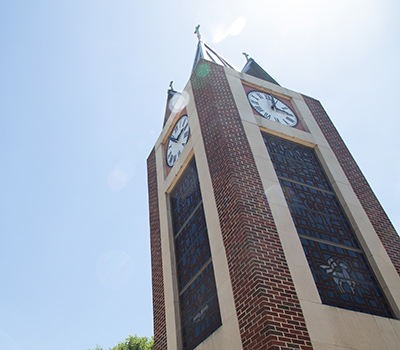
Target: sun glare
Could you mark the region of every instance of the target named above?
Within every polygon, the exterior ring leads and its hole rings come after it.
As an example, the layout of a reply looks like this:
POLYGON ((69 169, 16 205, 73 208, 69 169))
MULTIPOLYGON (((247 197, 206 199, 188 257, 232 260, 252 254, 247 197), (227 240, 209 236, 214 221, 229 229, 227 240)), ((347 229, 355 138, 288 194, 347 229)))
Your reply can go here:
POLYGON ((221 24, 217 25, 213 30, 213 37, 212 42, 214 43, 218 43, 222 41, 228 37, 229 35, 236 36, 242 32, 242 31, 245 27, 247 22, 246 18, 241 16, 241 17, 236 18, 231 25, 227 25, 221 24))
POLYGON ((230 28, 230 35, 235 36, 241 33, 244 28, 245 28, 246 24, 246 18, 242 17, 238 17, 233 23, 230 28))
POLYGON ((184 92, 175 94, 169 102, 169 108, 172 113, 176 113, 182 110, 182 109, 186 107, 189 102, 189 96, 187 92, 183 91, 184 92))

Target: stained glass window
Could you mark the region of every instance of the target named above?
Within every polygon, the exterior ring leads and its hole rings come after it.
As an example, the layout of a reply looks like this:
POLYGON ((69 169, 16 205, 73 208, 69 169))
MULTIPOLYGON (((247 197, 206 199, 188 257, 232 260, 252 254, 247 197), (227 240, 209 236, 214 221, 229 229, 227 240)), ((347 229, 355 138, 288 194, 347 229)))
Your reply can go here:
POLYGON ((393 317, 392 313, 364 253, 358 243, 354 233, 324 172, 313 149, 263 132, 263 138, 268 150, 299 236, 320 296, 323 303, 329 305, 382 316, 393 317))
POLYGON ((170 195, 174 234, 178 287, 180 295, 180 314, 181 318, 183 349, 188 350, 193 349, 217 329, 221 324, 221 320, 208 236, 195 160, 193 159, 189 164, 175 186, 170 195))

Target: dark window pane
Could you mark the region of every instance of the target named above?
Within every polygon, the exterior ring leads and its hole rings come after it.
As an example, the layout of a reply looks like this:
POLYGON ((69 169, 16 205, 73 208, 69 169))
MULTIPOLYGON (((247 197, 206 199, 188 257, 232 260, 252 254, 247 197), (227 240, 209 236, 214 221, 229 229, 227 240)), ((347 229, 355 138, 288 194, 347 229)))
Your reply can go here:
POLYGON ((184 227, 182 231, 175 241, 176 250, 177 262, 178 278, 179 290, 181 290, 204 264, 211 257, 203 207, 202 204, 196 211, 189 221, 184 227))
POLYGON ((181 296, 181 307, 183 343, 185 349, 190 350, 194 348, 211 334, 221 325, 221 321, 217 296, 214 279, 213 267, 211 262, 189 287, 185 290, 181 296))
POLYGON ((174 232, 177 233, 180 229, 201 200, 201 196, 197 172, 196 164, 194 160, 187 166, 187 168, 171 192, 170 196, 174 228, 174 232))
POLYGON ((325 240, 357 248, 359 247, 357 242, 345 216, 344 215, 334 194, 324 192, 285 180, 280 180, 281 185, 284 190, 285 197, 298 233, 325 240))
POLYGON ((298 145, 292 142, 281 139, 281 140, 276 137, 269 137, 271 135, 263 134, 264 141, 266 145, 275 168, 277 175, 312 186, 330 191, 331 187, 312 149, 307 147, 298 147, 298 145))

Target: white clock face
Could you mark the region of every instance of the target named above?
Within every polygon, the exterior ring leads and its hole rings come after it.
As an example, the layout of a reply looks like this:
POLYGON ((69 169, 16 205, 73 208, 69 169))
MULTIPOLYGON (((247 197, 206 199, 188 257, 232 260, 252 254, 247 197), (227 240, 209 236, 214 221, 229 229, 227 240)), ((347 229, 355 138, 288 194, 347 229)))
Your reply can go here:
POLYGON ((169 167, 173 166, 183 150, 188 141, 189 137, 190 130, 189 123, 187 115, 183 115, 177 122, 174 127, 168 139, 166 155, 166 162, 169 167))
POLYGON ((298 123, 298 118, 289 106, 271 94, 259 91, 250 91, 247 96, 250 103, 254 110, 259 114, 265 118, 291 127, 295 127, 298 123))

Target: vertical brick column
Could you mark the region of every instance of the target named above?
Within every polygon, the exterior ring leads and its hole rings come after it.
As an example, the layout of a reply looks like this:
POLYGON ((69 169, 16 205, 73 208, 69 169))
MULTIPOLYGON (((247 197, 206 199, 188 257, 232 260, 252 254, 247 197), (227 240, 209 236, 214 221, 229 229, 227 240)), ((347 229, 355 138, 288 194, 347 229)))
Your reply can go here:
POLYGON ((370 221, 387 252, 399 275, 400 275, 400 238, 382 207, 361 171, 338 132, 319 101, 304 95, 303 96, 305 101, 338 160, 348 180, 366 213, 370 221))
POLYGON ((158 201, 158 193, 155 152, 154 148, 147 159, 148 181, 149 204, 150 222, 151 250, 152 272, 153 303, 154 335, 154 350, 162 350, 167 349, 166 328, 165 307, 163 273, 160 230, 159 208, 158 201))
POLYGON ((243 348, 250 350, 312 349, 310 339, 276 228, 268 203, 264 194, 262 183, 230 88, 223 67, 201 60, 191 79, 194 96, 211 176, 233 289, 243 348))

